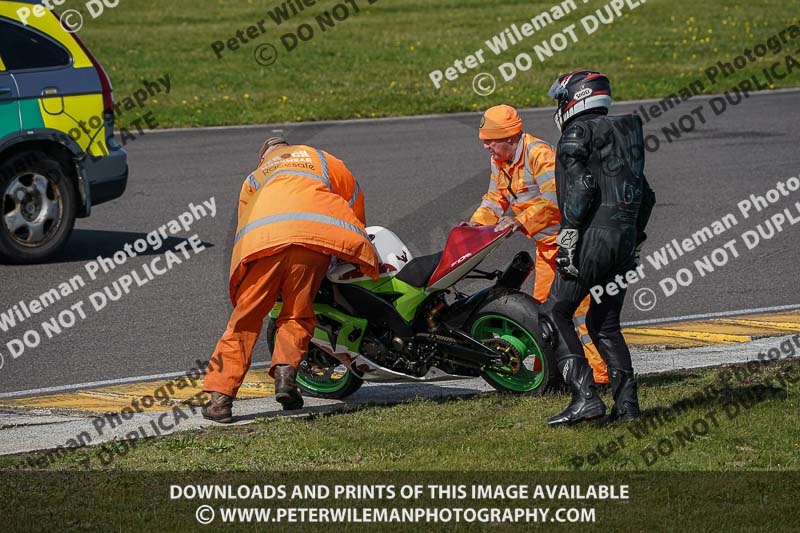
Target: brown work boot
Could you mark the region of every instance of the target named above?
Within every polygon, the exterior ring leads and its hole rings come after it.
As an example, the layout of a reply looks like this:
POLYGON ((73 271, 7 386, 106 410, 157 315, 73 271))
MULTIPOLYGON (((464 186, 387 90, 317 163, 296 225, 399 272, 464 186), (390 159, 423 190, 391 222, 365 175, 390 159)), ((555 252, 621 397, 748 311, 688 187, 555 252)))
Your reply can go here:
POLYGON ((201 412, 204 418, 220 423, 229 423, 233 422, 232 411, 232 405, 234 398, 218 392, 212 392, 210 401, 206 405, 202 407, 201 412))
POLYGON ((274 371, 275 388, 277 401, 282 404, 284 410, 297 410, 303 408, 304 402, 296 383, 296 370, 289 365, 276 365, 274 371))

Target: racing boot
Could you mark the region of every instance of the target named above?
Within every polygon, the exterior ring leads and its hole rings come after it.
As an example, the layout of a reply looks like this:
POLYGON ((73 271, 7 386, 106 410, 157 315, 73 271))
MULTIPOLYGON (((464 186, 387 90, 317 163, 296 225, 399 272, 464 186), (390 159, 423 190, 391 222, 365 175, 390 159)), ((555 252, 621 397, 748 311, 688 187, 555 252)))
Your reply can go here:
POLYGON ((233 422, 232 411, 232 405, 234 398, 218 392, 212 392, 210 401, 202 407, 201 412, 204 418, 220 423, 229 423, 233 422))
POLYGON ((595 380, 595 387, 596 391, 600 394, 604 394, 612 391, 610 383, 599 383, 595 380))
POLYGON ((633 371, 628 371, 616 368, 609 369, 614 400, 614 404, 608 418, 608 422, 629 422, 638 419, 641 415, 638 400, 638 387, 634 377, 633 371))
POLYGON ((274 375, 276 396, 276 401, 282 404, 284 410, 297 410, 303 407, 304 401, 297 387, 296 380, 296 371, 291 365, 275 365, 274 375))
POLYGON ((591 368, 582 356, 570 356, 558 360, 558 364, 565 381, 572 391, 572 397, 570 405, 561 413, 548 420, 550 427, 575 424, 585 420, 589 420, 604 417, 606 412, 606 406, 596 390, 591 368))

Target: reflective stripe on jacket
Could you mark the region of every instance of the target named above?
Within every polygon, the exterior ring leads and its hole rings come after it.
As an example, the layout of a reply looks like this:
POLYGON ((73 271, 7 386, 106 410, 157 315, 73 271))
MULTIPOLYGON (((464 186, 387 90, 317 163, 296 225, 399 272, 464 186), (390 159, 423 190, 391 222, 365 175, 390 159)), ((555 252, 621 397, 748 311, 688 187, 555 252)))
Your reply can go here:
POLYGON ((494 225, 510 206, 518 221, 523 223, 525 234, 543 244, 555 245, 555 239, 560 229, 561 216, 558 207, 555 184, 555 152, 551 145, 527 133, 523 133, 513 163, 499 166, 497 161, 491 160, 491 177, 488 191, 483 197, 483 201, 473 215, 471 221, 486 225, 494 225))
POLYGON ((359 265, 363 273, 378 279, 378 257, 365 229, 364 197, 357 182, 343 162, 327 153, 308 146, 294 145, 274 149, 244 181, 239 199, 238 222, 230 268, 230 297, 235 306, 236 290, 244 275, 247 263, 261 257, 270 255, 289 245, 300 245, 359 265))

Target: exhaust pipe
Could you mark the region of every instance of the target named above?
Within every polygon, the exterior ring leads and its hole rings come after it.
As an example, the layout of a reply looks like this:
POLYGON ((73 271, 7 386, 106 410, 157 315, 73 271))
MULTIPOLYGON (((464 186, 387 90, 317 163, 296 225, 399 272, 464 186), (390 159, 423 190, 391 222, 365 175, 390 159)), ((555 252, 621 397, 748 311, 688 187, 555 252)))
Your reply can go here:
POLYGON ((516 254, 512 261, 499 277, 496 284, 501 287, 519 290, 522 285, 534 267, 534 261, 529 253, 525 251, 521 251, 516 254))

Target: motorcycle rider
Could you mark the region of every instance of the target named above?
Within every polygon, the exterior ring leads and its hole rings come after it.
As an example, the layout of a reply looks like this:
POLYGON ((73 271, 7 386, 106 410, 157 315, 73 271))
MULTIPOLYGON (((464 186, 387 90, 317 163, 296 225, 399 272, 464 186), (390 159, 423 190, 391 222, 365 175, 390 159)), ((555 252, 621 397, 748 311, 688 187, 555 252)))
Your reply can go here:
MULTIPOLYGON (((510 227, 512 232, 522 231, 536 242, 535 265, 535 277, 533 297, 542 303, 546 300, 556 273, 556 236, 560 228, 561 217, 557 203, 555 173, 555 153, 551 145, 523 131, 523 124, 516 109, 507 105, 499 105, 486 110, 480 124, 479 135, 485 149, 490 151, 491 177, 488 191, 483 197, 482 202, 468 222, 462 225, 483 226, 496 224, 496 232, 510 227), (515 216, 504 216, 510 206, 515 216)), ((609 383, 606 367, 586 330, 586 316, 589 306, 588 295, 574 313, 574 324, 581 336, 584 351, 593 371, 594 381, 599 384, 609 383)))
MULTIPOLYGON (((589 369, 581 355, 581 346, 571 322, 574 311, 594 286, 608 284, 618 274, 624 274, 636 267, 640 248, 646 238, 645 229, 655 202, 655 196, 644 175, 644 145, 641 119, 636 115, 607 117, 611 102, 611 87, 606 75, 591 71, 581 70, 560 76, 553 84, 548 94, 559 101, 554 119, 562 134, 558 144, 555 170, 559 209, 562 215, 561 228, 557 240, 559 247, 556 261, 560 274, 553 283, 545 309, 554 323, 558 340, 556 350, 557 363, 561 374, 574 393, 566 410, 547 421, 552 427, 605 416, 606 407, 596 390, 589 369)), ((592 299, 587 317, 588 331, 608 366, 614 403, 608 420, 629 421, 640 417, 637 389, 629 350, 620 328, 620 316, 626 290, 621 288, 616 295, 605 294, 599 303, 592 299)))
POLYGON ((214 361, 223 360, 221 365, 209 365, 204 383, 204 391, 211 392, 211 400, 201 411, 205 418, 224 423, 232 422, 231 406, 250 366, 253 348, 261 332, 263 321, 280 295, 283 301, 269 374, 275 379, 276 400, 287 410, 300 409, 304 403, 296 385, 296 372, 306 352, 316 324, 312 305, 333 255, 358 265, 363 273, 378 279, 378 257, 365 229, 364 195, 355 179, 342 161, 321 150, 302 145, 289 145, 283 137, 271 137, 261 146, 259 167, 244 180, 240 194, 237 231, 230 266, 229 290, 234 309, 227 327, 215 350, 214 361))

